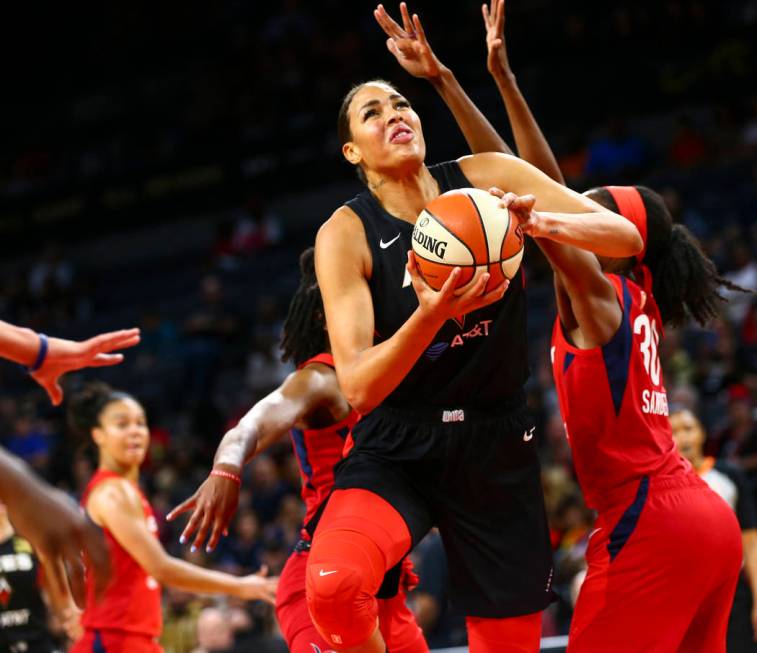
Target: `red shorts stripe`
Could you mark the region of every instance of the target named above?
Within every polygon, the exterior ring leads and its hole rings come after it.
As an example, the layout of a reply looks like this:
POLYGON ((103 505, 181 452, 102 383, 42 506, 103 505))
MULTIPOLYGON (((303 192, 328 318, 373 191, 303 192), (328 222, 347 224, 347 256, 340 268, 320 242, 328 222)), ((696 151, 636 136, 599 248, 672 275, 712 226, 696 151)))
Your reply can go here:
POLYGON ((73 645, 68 653, 163 653, 163 649, 154 637, 112 630, 87 630, 82 638, 73 645))

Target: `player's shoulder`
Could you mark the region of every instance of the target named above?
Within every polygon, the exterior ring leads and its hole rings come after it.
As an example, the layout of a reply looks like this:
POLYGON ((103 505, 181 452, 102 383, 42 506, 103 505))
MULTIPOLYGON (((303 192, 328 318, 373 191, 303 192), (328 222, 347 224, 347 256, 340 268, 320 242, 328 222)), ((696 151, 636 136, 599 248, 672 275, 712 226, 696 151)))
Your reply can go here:
POLYGON ((304 364, 304 366, 290 374, 284 384, 290 387, 296 388, 299 394, 321 399, 329 399, 341 393, 334 368, 322 362, 315 361, 304 364))
POLYGON ((87 502, 88 509, 98 514, 103 514, 110 510, 139 509, 141 512, 141 497, 139 491, 128 479, 121 477, 110 477, 102 481, 92 489, 87 502))

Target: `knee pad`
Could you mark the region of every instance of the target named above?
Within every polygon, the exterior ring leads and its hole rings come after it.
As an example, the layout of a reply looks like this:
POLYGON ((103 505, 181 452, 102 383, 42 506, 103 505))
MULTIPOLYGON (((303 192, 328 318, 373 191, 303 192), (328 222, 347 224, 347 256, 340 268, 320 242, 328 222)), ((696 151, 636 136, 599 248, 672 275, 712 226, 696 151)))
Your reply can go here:
POLYGON ((316 533, 308 559, 306 586, 308 609, 315 627, 326 641, 342 648, 354 647, 368 640, 376 627, 378 618, 378 608, 375 596, 385 573, 385 556, 371 538, 360 532, 336 528, 316 533))
POLYGON ((345 561, 325 559, 308 565, 306 582, 308 610, 314 625, 323 638, 331 644, 346 648, 357 646, 369 638, 377 625, 377 603, 375 597, 365 589, 364 571, 358 566, 345 561))

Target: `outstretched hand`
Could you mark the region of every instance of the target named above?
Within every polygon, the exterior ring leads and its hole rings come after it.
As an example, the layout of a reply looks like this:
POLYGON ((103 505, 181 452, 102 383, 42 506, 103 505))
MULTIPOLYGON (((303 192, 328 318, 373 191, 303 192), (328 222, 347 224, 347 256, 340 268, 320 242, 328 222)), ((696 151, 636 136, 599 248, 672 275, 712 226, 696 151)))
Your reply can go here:
POLYGON ((428 42, 418 14, 410 16, 405 2, 400 2, 400 11, 403 25, 401 26, 392 18, 388 14, 383 5, 379 4, 374 11, 374 17, 389 38, 387 40, 387 47, 404 69, 414 77, 433 79, 439 77, 443 69, 442 64, 433 52, 428 42))
POLYGON ((505 44, 504 29, 505 0, 491 0, 491 5, 482 4, 482 12, 486 31, 487 57, 487 68, 494 77, 503 76, 512 74, 505 44))
POLYGON ((123 355, 111 353, 116 350, 132 347, 140 342, 140 329, 134 328, 99 335, 81 342, 49 337, 47 355, 41 368, 31 374, 33 379, 44 388, 54 405, 59 405, 63 398, 63 391, 59 382, 60 377, 65 373, 89 367, 99 367, 115 365, 123 361, 123 355))
MULTIPOLYGON (((209 476, 195 493, 170 512, 166 517, 167 521, 172 521, 180 514, 192 510, 191 516, 180 537, 181 544, 187 541, 196 533, 192 547, 193 551, 201 547, 210 529, 210 536, 206 548, 208 552, 214 550, 220 539, 221 535, 227 535, 228 527, 238 505, 240 487, 236 481, 218 476, 209 476)), ((234 470, 235 474, 239 474, 239 470, 234 470)))
POLYGON ((272 605, 275 604, 275 597, 279 579, 278 577, 267 577, 268 571, 267 566, 263 565, 259 571, 253 574, 239 578, 237 589, 237 596, 244 600, 262 600, 272 605))

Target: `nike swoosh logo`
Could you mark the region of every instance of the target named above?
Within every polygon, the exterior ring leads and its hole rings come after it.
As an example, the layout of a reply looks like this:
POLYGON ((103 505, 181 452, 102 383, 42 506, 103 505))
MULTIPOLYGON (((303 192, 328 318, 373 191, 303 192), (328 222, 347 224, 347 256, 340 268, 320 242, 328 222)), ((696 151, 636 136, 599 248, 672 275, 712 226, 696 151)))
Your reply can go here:
POLYGON ((323 570, 320 570, 319 573, 320 576, 326 576, 337 573, 339 571, 337 570, 329 571, 327 572, 323 570))
POLYGON ((400 236, 400 234, 397 234, 394 238, 389 241, 385 243, 381 237, 380 242, 379 244, 381 249, 385 249, 392 245, 400 236))
POLYGON ((524 431, 523 437, 523 441, 526 442, 530 441, 534 436, 534 432, 535 428, 534 426, 530 431, 524 431))

